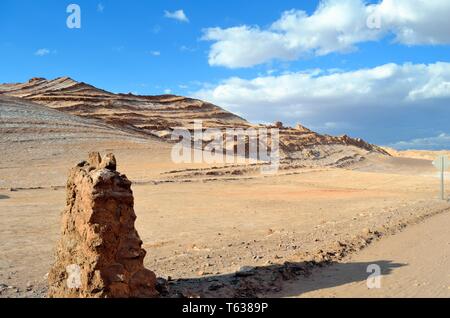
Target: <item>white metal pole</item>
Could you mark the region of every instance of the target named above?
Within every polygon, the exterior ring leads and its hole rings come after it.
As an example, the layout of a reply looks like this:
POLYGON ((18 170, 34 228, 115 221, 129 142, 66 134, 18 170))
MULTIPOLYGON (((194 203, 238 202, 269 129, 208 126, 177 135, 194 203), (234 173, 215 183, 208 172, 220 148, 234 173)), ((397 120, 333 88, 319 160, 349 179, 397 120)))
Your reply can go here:
POLYGON ((445 200, 444 185, 445 185, 444 180, 444 171, 445 165, 444 167, 445 162, 445 158, 443 157, 440 159, 442 160, 441 163, 441 196, 442 200, 445 200))

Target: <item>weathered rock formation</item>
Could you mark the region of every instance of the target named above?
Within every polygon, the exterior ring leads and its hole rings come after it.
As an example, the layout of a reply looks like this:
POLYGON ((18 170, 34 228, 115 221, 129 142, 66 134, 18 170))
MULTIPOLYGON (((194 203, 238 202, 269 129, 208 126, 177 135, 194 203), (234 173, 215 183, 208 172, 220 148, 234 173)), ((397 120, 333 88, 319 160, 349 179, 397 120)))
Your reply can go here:
POLYGON ((116 171, 116 160, 111 153, 101 158, 99 153, 90 153, 88 162, 83 161, 71 170, 67 185, 67 204, 62 216, 62 236, 58 244, 56 254, 56 260, 49 274, 49 297, 75 297, 102 298, 155 297, 159 294, 155 291, 156 277, 154 273, 144 267, 143 262, 146 252, 141 248, 142 242, 134 226, 136 216, 133 208, 134 202, 130 181, 123 175, 116 171))
MULTIPOLYGON (((31 101, 77 116, 101 121, 105 124, 113 127, 113 131, 119 131, 141 137, 157 136, 166 142, 170 140, 173 129, 181 127, 193 130, 195 120, 201 120, 203 128, 215 128, 223 131, 227 128, 243 128, 268 127, 255 125, 213 104, 199 100, 175 95, 143 96, 128 94, 114 94, 85 83, 79 82, 67 77, 62 77, 52 80, 48 80, 41 78, 34 78, 25 83, 0 84, 0 95, 11 96, 31 101)), ((342 147, 350 146, 355 148, 353 152, 373 152, 384 155, 390 155, 381 148, 361 140, 348 137, 336 137, 319 134, 300 125, 295 128, 284 126, 282 122, 276 122, 268 128, 279 128, 280 146, 280 153, 283 158, 304 158, 303 153, 311 151, 321 151, 325 157, 333 153, 341 152, 342 147), (330 148, 337 146, 335 151, 330 148)))
POLYGON ((244 126, 251 125, 243 119, 213 104, 199 100, 175 95, 143 96, 128 94, 114 94, 85 83, 76 81, 67 77, 61 77, 51 80, 47 80, 43 78, 34 78, 25 83, 5 84, 0 84, 0 95, 7 95, 21 98, 75 115, 82 117, 97 119, 123 130, 144 136, 148 135, 170 138, 170 133, 174 127, 191 127, 194 120, 202 120, 204 125, 208 127, 223 128, 235 125, 244 126))

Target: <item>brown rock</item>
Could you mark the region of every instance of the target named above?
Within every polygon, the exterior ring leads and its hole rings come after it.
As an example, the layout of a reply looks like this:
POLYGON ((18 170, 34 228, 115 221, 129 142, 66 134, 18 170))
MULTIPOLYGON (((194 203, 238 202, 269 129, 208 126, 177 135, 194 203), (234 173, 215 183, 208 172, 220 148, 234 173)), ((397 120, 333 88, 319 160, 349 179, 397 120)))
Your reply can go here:
POLYGON ((300 124, 297 124, 295 127, 296 130, 307 133, 311 132, 311 130, 300 124))
POLYGON ((56 252, 56 260, 49 274, 49 297, 123 298, 134 297, 157 297, 156 278, 154 273, 144 267, 143 262, 146 252, 141 248, 142 242, 134 226, 136 217, 133 207, 134 201, 131 189, 131 182, 123 175, 116 171, 116 161, 113 154, 106 155, 102 160, 98 153, 90 153, 88 162, 78 165, 71 170, 67 185, 67 204, 62 216, 62 236, 58 244, 56 252))
POLYGON ((101 168, 105 168, 114 171, 116 171, 117 165, 115 156, 111 153, 107 154, 101 159, 101 162, 99 166, 101 168))
POLYGON ((280 129, 284 127, 282 122, 278 121, 277 120, 274 124, 274 127, 280 129))
POLYGON ((100 154, 97 152, 90 152, 88 158, 88 163, 91 167, 95 169, 99 167, 102 160, 100 154))
POLYGON ((34 77, 30 79, 28 83, 31 83, 29 84, 42 81, 46 81, 46 79, 41 77, 34 77))

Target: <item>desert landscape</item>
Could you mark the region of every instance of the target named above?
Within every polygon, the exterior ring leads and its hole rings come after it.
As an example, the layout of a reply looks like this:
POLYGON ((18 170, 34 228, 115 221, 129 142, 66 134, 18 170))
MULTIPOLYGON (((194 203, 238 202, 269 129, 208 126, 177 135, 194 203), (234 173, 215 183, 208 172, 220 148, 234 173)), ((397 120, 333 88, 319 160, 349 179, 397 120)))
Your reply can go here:
POLYGON ((90 152, 113 153, 117 161, 117 169, 131 181, 137 230, 147 253, 143 265, 156 273, 159 297, 306 297, 387 297, 391 296, 450 297, 450 279, 448 268, 450 262, 448 229, 450 204, 439 197, 440 175, 431 162, 442 152, 424 151, 397 151, 344 135, 337 137, 319 134, 299 124, 295 127, 285 127, 280 121, 270 125, 254 124, 215 105, 196 99, 172 95, 148 96, 112 93, 67 77, 52 79, 33 78, 26 83, 0 84, 0 242, 0 297, 47 297, 49 271, 55 259, 55 249, 61 234, 61 217, 66 201, 66 185, 70 169, 86 159, 90 152), (280 167, 275 175, 260 174, 261 162, 241 164, 174 163, 170 157, 174 142, 169 136, 178 126, 191 130, 195 120, 202 120, 205 128, 278 128, 280 132, 280 167), (380 264, 384 288, 372 290, 366 287, 368 264, 380 264))

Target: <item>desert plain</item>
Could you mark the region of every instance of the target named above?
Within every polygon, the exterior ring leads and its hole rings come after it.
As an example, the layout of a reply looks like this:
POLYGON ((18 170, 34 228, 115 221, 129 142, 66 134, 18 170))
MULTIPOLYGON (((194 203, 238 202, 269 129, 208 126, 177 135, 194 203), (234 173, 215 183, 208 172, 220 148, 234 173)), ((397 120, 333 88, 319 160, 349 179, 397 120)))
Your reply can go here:
MULTIPOLYGON (((137 217, 136 226, 146 251, 145 266, 157 274, 160 294, 164 297, 378 297, 410 296, 415 297, 450 297, 450 237, 448 233, 450 205, 447 200, 441 200, 439 192, 440 182, 438 171, 430 164, 438 153, 415 151, 401 152, 390 150, 369 149, 356 143, 340 144, 340 140, 314 138, 317 144, 308 144, 307 150, 319 151, 319 156, 285 156, 277 173, 272 175, 261 175, 258 164, 176 164, 171 158, 172 143, 161 137, 167 132, 156 128, 160 133, 135 134, 129 126, 117 128, 117 122, 72 113, 82 108, 70 104, 71 109, 62 111, 47 106, 43 96, 28 98, 8 93, 1 96, 0 147, 0 297, 46 297, 47 289, 46 277, 54 259, 54 250, 60 234, 60 221, 65 202, 65 185, 69 169, 88 156, 88 152, 115 153, 119 170, 131 179, 137 217), (377 263, 381 268, 383 283, 380 289, 367 289, 367 266, 377 263)), ((233 124, 243 124, 233 116, 233 124)), ((114 109, 110 105, 103 110, 114 109)))

